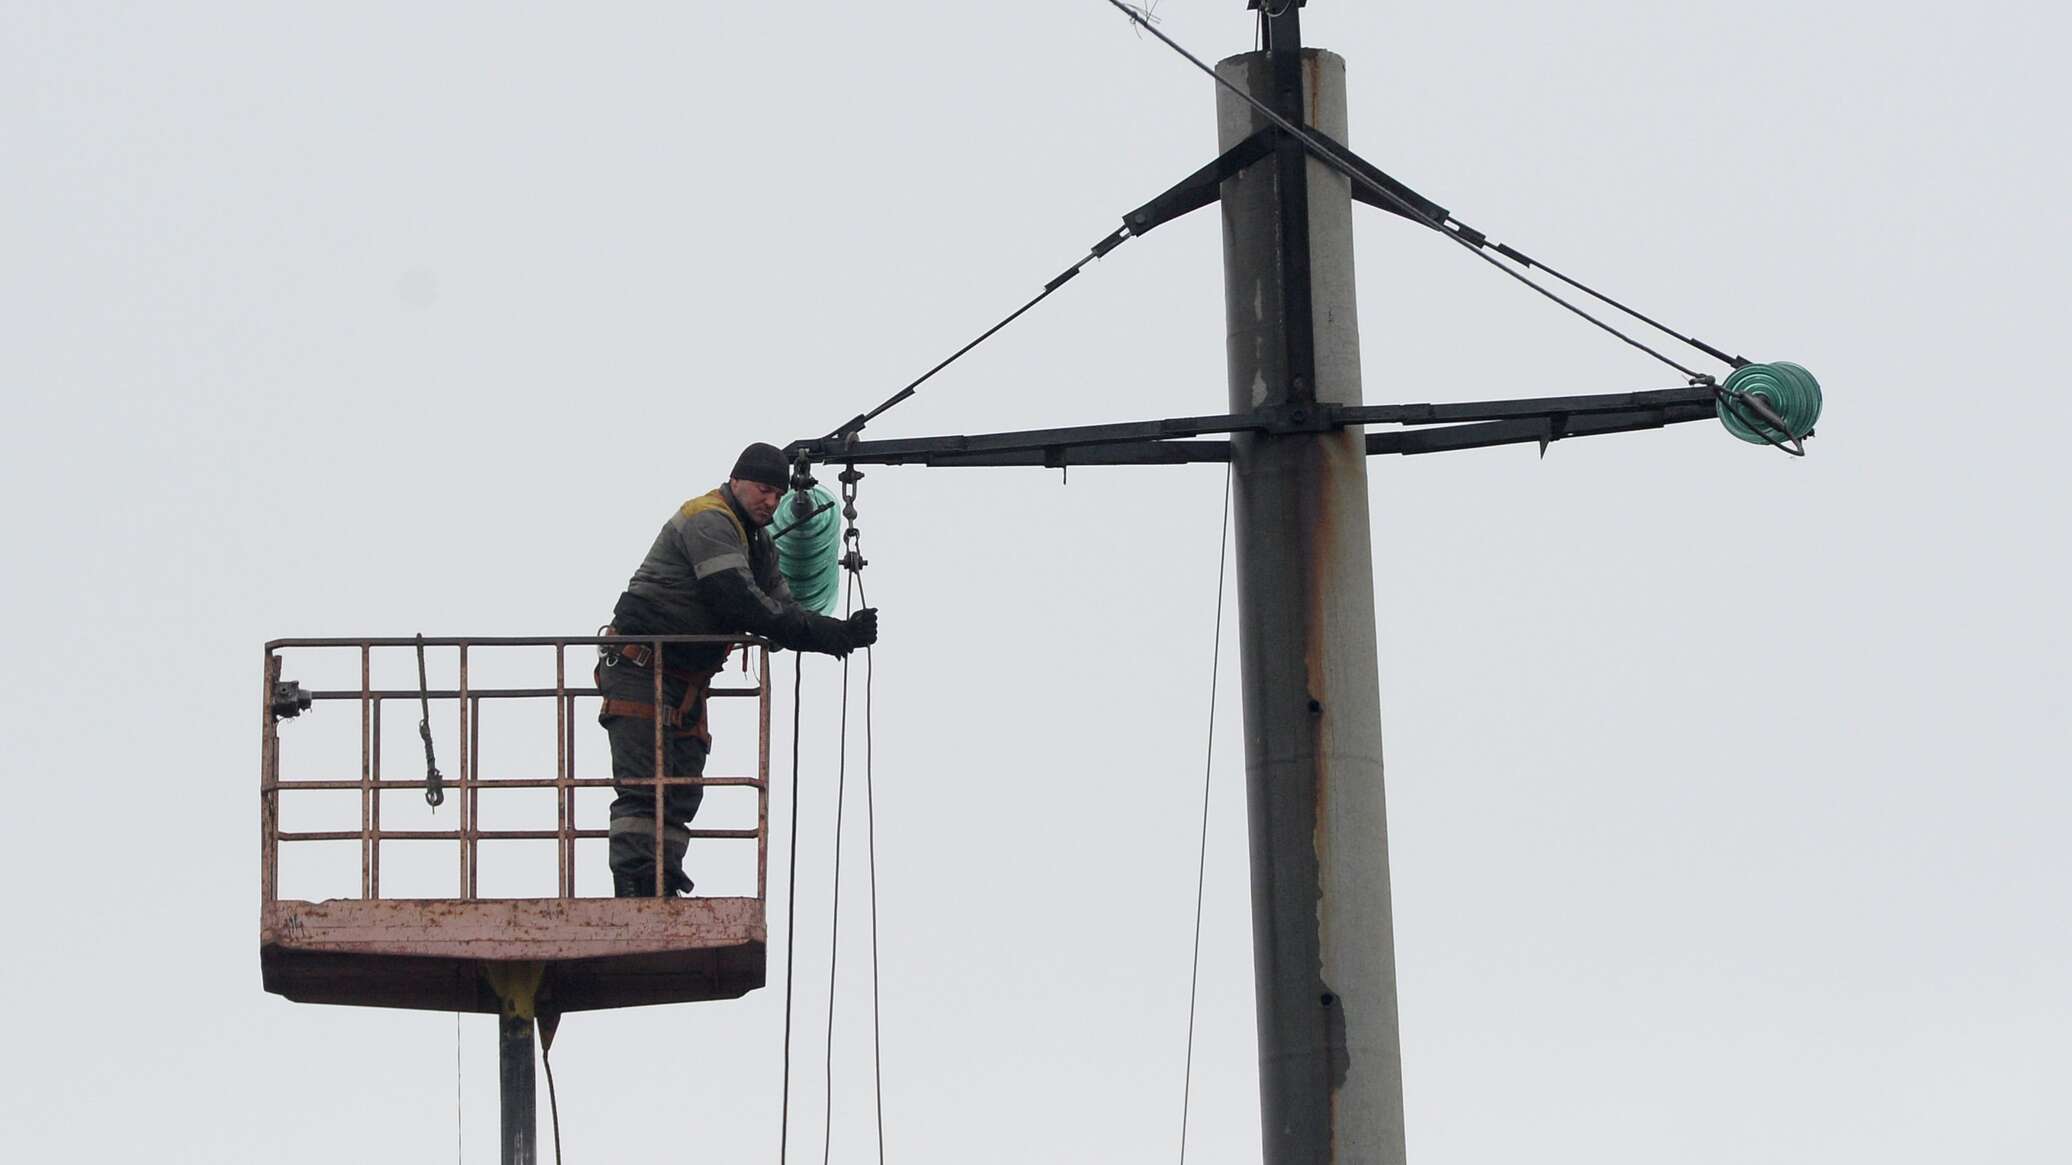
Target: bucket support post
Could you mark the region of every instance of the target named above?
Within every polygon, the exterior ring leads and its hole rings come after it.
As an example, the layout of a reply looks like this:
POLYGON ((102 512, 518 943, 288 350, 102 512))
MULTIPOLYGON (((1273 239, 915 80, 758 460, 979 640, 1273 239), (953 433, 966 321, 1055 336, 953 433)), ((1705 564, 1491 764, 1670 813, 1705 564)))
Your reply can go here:
POLYGON ((504 1165, 534 1165, 537 1161, 537 1124, 535 1058, 535 1021, 529 1017, 505 1015, 499 1017, 498 1033, 500 1070, 499 1074, 501 1105, 500 1127, 501 1161, 504 1165))
POLYGON ((499 1028, 500 1144, 502 1165, 535 1165, 538 1159, 535 1057, 535 1038, 538 994, 544 977, 544 964, 536 962, 485 965, 484 973, 500 1001, 499 1028))

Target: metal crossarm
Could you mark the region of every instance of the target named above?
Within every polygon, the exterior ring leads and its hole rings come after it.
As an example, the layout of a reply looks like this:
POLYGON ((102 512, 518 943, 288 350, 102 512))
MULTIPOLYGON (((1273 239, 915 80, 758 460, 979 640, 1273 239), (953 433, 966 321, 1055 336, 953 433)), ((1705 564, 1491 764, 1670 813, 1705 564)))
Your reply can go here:
POLYGON ((1420 453, 1648 429, 1715 417, 1716 389, 1701 386, 1663 390, 1438 404, 1425 403, 1351 406, 1312 404, 1263 408, 1247 414, 1213 415, 984 434, 932 436, 874 441, 799 440, 786 448, 786 456, 825 463, 935 466, 939 467, 1164 464, 1229 461, 1230 442, 1189 440, 1211 434, 1320 432, 1374 424, 1446 427, 1367 435, 1368 453, 1420 453))

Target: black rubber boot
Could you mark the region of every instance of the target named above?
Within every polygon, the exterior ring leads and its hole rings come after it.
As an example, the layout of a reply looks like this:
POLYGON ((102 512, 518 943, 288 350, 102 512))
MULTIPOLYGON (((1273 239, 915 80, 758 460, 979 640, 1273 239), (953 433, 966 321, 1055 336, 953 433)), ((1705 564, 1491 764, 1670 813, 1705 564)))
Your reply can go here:
MULTIPOLYGON (((632 873, 617 871, 613 872, 614 896, 621 898, 655 896, 653 874, 651 869, 632 873)), ((679 895, 691 896, 695 883, 680 869, 674 869, 665 874, 665 896, 673 898, 679 895)))

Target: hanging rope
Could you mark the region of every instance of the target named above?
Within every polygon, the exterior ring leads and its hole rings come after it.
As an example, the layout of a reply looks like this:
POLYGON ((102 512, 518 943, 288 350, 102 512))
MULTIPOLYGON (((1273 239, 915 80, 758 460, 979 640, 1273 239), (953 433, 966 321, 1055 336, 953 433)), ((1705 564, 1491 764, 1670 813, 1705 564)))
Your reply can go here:
POLYGON ((1202 926, 1210 798, 1212 783, 1217 684, 1220 667, 1220 649, 1228 552, 1233 470, 1227 467, 1223 502, 1215 626, 1213 641, 1205 752, 1200 841, 1190 979, 1185 1064, 1183 1071, 1183 1106, 1180 1135, 1180 1164, 1185 1165, 1191 1098, 1191 1072, 1197 1001, 1200 945, 1202 926))
MULTIPOLYGON (((873 713, 874 649, 867 646, 864 650, 866 663, 865 706, 864 722, 866 746, 865 765, 866 829, 869 881, 869 921, 871 956, 871 995, 873 1078, 879 1165, 884 1163, 884 1116, 883 1103, 880 1012, 877 869, 875 850, 874 777, 874 717, 873 713)), ((867 608, 869 604, 859 569, 852 574, 856 581, 858 599, 867 608)), ((856 545, 860 559, 860 537, 856 545)))
MULTIPOLYGON (((874 659, 868 646, 864 648, 867 663, 865 697, 865 779, 869 888, 869 919, 871 962, 871 1009, 873 1076, 878 1165, 884 1162, 884 1138, 877 912, 877 875, 875 851, 874 778, 874 727, 871 720, 874 659)), ((842 870, 841 855, 845 822, 850 656, 844 656, 840 722, 831 920, 825 1082, 827 1119, 824 1128, 823 1165, 831 1165, 834 1035, 837 987, 842 870)), ((868 564, 861 552, 856 503, 857 486, 864 476, 851 465, 840 474, 845 525, 841 537, 846 549, 840 562, 848 577, 843 606, 845 619, 852 614, 859 599, 868 607, 861 571, 868 564)))
POLYGON ((558 1097, 550 1053, 554 1032, 558 1025, 558 1017, 543 1013, 540 1020, 541 1044, 541 1058, 545 1071, 549 1092, 551 1123, 556 1165, 561 1165, 562 1153, 558 1109, 558 1097))
POLYGON ((420 683, 421 718, 419 730, 425 753, 427 770, 425 800, 434 811, 444 803, 443 779, 435 761, 433 737, 429 721, 429 702, 424 639, 421 633, 416 636, 416 660, 420 683))
MULTIPOLYGON (((827 1016, 824 1064, 825 1120, 823 1138, 823 1165, 832 1163, 834 1033, 838 980, 843 836, 845 820, 851 658, 844 656, 838 752, 831 902, 827 1016)), ((791 840, 790 844, 785 977, 785 1020, 779 1165, 788 1162, 789 1104, 795 971, 800 749, 802 733, 802 669, 795 668, 791 840)), ((877 881, 876 873, 874 787, 874 727, 871 721, 874 668, 869 648, 865 648, 867 664, 865 692, 865 782, 869 863, 872 1047, 879 1164, 884 1158, 881 1045, 878 986, 877 881)), ((844 589, 844 618, 852 614, 864 590, 860 572, 866 561, 861 554, 855 502, 857 485, 864 475, 850 466, 841 474, 843 527, 837 535, 815 530, 814 538, 832 538, 832 544, 846 546, 835 567, 848 573, 848 584, 844 589)), ((828 511, 832 501, 813 507, 813 495, 826 496, 805 478, 795 480, 795 495, 811 508, 806 521, 816 521, 828 511)), ((832 560, 832 545, 815 553, 832 560)))
MULTIPOLYGON (((841 859, 846 780, 846 747, 848 718, 849 660, 845 655, 842 661, 842 694, 838 748, 838 774, 835 810, 835 836, 833 854, 832 905, 831 909, 826 1038, 824 1066, 825 1113, 823 1149, 823 1165, 831 1163, 833 1108, 833 1055, 836 1008, 836 979, 839 957, 839 922, 841 895, 841 859)), ((852 585, 845 589, 844 618, 851 613, 854 589, 852 585)))
POLYGON ((787 904, 784 1021, 782 1060, 783 1077, 780 1122, 780 1165, 787 1165, 794 986, 794 960, 796 945, 797 864, 799 816, 799 787, 802 692, 802 657, 795 655, 794 722, 792 746, 793 761, 790 790, 792 811, 788 847, 787 904))

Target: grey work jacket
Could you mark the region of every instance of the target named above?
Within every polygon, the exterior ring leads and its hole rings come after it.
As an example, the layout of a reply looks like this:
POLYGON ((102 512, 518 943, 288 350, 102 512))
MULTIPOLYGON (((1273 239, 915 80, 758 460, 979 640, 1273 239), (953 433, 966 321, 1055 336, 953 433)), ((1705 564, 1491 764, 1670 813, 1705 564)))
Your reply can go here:
MULTIPOLYGON (((724 486, 686 502, 666 521, 615 607, 614 625, 620 634, 756 634, 782 646, 803 646, 810 617, 795 601, 779 569, 775 545, 766 530, 752 526, 728 487, 724 486)), ((703 671, 718 665, 722 651, 697 645, 679 645, 666 652, 668 666, 703 671)))

